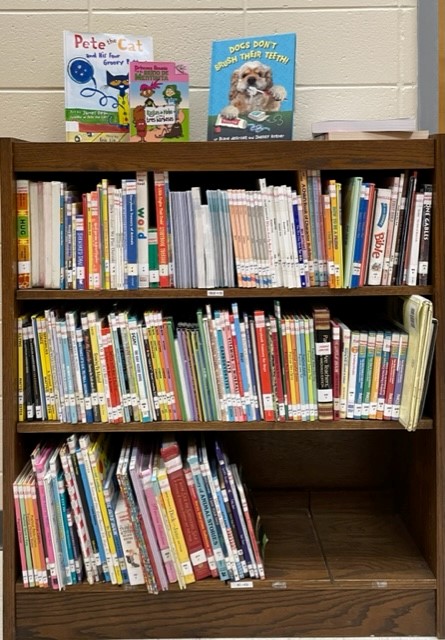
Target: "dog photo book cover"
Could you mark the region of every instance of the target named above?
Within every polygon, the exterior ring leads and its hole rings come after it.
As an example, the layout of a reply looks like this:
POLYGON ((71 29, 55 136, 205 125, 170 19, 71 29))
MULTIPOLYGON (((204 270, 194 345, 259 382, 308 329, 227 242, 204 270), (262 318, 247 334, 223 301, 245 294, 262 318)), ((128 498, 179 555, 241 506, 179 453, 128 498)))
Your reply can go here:
POLYGON ((269 35, 214 41, 212 45, 207 139, 216 141, 239 140, 263 140, 267 139, 292 140, 296 51, 296 33, 290 33, 269 35))
POLYGON ((130 111, 130 142, 160 142, 165 141, 174 142, 187 141, 189 137, 189 78, 188 69, 186 63, 170 62, 144 62, 132 61, 130 65, 130 87, 129 91, 130 111))
POLYGON ((65 106, 66 140, 77 142, 116 142, 129 140, 129 65, 131 60, 153 60, 153 39, 148 36, 100 33, 84 33, 64 31, 65 93, 65 106))

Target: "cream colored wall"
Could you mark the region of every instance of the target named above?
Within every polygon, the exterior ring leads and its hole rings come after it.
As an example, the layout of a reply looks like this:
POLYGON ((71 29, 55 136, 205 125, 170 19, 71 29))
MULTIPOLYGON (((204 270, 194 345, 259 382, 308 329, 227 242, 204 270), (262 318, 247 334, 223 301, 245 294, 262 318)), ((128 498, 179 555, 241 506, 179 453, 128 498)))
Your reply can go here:
POLYGON ((9 136, 34 141, 64 141, 64 117, 62 33, 64 29, 83 31, 146 34, 153 36, 155 55, 158 59, 174 59, 188 61, 190 66, 191 139, 205 140, 211 40, 292 31, 297 33, 297 59, 294 139, 310 138, 310 123, 315 120, 345 118, 369 118, 417 116, 417 0, 109 0, 0 0, 0 136, 9 136))

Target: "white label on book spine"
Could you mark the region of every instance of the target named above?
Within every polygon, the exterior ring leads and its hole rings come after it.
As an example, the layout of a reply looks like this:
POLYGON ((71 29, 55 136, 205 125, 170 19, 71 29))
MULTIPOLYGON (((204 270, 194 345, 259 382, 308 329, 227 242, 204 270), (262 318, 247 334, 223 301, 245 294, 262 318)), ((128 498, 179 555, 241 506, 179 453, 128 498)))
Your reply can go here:
POLYGON ((207 296, 210 297, 224 297, 224 291, 222 290, 207 290, 207 296))
POLYGON ((333 398, 332 389, 327 389, 325 390, 318 390, 317 395, 318 402, 332 402, 333 398))
POLYGON ((330 355, 331 353, 331 342, 322 342, 324 343, 317 342, 316 345, 316 355, 330 355))
POLYGON ((230 585, 231 588, 241 589, 244 588, 253 588, 254 585, 252 581, 241 581, 239 582, 231 582, 230 585))
POLYGON ((206 563, 207 561, 206 555, 203 549, 198 551, 190 554, 190 557, 192 564, 196 566, 202 563, 206 563))

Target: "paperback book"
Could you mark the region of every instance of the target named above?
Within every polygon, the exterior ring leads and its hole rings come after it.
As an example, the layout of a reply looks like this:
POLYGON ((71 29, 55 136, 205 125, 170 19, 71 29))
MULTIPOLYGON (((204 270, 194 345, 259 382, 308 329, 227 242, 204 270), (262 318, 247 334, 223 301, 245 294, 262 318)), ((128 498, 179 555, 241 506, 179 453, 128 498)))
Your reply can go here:
POLYGON ((292 139, 296 53, 296 33, 291 33, 269 35, 214 41, 212 45, 208 121, 208 140, 226 141, 231 140, 263 140, 267 139, 286 140, 292 139))
POLYGON ((185 141, 189 139, 189 78, 187 64, 176 62, 146 62, 132 61, 130 65, 130 87, 129 91, 130 111, 130 142, 140 142, 185 141))
POLYGON ((130 35, 101 33, 83 33, 64 31, 64 67, 66 140, 76 142, 117 142, 129 140, 129 64, 131 60, 153 60, 153 42, 151 37, 130 35))

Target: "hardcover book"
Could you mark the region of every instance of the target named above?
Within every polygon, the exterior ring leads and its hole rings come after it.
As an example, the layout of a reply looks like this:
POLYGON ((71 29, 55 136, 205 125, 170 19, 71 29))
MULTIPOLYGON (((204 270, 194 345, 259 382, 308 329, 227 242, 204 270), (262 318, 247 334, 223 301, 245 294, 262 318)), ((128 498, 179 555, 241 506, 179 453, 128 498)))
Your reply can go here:
POLYGON ((212 45, 207 140, 228 141, 226 140, 263 140, 267 139, 286 140, 292 139, 296 50, 296 33, 290 33, 269 35, 214 41, 212 45))
POLYGON ((167 141, 172 142, 187 141, 189 137, 189 76, 186 64, 177 62, 160 62, 130 61, 129 90, 130 116, 130 142, 160 142, 167 141))
POLYGON ((151 60, 153 56, 153 42, 151 37, 130 35, 101 33, 83 33, 64 31, 64 64, 66 140, 76 142, 117 142, 129 140, 129 61, 134 60, 151 60))

